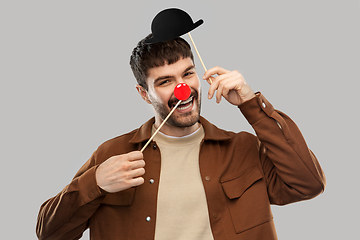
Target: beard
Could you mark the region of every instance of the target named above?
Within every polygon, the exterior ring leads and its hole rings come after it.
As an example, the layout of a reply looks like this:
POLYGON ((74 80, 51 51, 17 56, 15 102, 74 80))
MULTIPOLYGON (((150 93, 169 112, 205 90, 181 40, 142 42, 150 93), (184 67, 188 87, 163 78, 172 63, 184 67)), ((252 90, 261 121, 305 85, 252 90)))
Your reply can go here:
MULTIPOLYGON (((168 118, 167 123, 168 124, 175 127, 183 128, 192 126, 198 122, 199 120, 201 109, 201 96, 200 98, 201 93, 199 94, 196 90, 192 89, 191 88, 191 93, 190 97, 193 96, 193 104, 196 102, 197 107, 196 111, 192 111, 185 113, 180 113, 174 114, 175 112, 168 118)), ((162 120, 164 120, 178 101, 173 94, 170 98, 167 105, 162 104, 152 99, 152 103, 155 110, 160 116, 162 120)))

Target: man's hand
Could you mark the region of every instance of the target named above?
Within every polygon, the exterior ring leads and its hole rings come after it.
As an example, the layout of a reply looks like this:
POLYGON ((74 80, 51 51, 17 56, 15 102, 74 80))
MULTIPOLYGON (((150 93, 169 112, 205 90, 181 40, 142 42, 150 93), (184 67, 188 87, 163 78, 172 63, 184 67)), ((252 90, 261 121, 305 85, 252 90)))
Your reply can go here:
POLYGON ((205 72, 203 79, 205 80, 211 77, 212 78, 212 83, 209 88, 208 97, 210 100, 214 95, 216 90, 216 102, 220 103, 222 96, 230 103, 234 105, 238 106, 246 101, 250 100, 252 98, 256 96, 250 87, 245 81, 242 75, 237 71, 231 71, 224 69, 220 67, 214 67, 205 72), (210 76, 217 74, 219 76, 213 77, 210 76))
POLYGON ((115 156, 111 157, 104 162, 97 168, 96 173, 96 180, 99 187, 108 192, 111 193, 122 191, 128 189, 132 187, 138 186, 144 183, 144 179, 141 177, 145 172, 144 165, 145 167, 145 162, 143 159, 143 154, 139 151, 134 151, 129 153, 115 156))

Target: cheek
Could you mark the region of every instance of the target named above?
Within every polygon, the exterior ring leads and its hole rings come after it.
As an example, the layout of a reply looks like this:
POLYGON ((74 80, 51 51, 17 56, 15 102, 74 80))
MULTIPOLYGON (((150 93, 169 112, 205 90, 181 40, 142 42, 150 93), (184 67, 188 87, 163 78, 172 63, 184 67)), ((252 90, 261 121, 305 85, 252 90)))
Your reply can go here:
POLYGON ((199 92, 201 91, 201 85, 198 77, 194 78, 191 84, 191 87, 199 92))
POLYGON ((196 90, 199 95, 199 99, 201 95, 201 85, 199 84, 197 84, 190 87, 195 90, 195 92, 196 90))
POLYGON ((167 104, 171 96, 171 92, 170 94, 166 92, 160 91, 154 92, 156 91, 149 91, 149 95, 152 97, 150 98, 152 101, 156 101, 156 102, 164 105, 168 105, 167 104))

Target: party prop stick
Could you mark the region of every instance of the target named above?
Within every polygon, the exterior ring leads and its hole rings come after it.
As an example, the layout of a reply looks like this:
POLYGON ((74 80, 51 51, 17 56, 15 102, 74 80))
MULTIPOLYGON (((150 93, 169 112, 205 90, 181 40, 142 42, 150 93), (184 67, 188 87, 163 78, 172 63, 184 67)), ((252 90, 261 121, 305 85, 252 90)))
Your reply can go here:
MULTIPOLYGON (((198 56, 203 67, 206 72, 207 70, 198 51, 196 46, 190 33, 189 31, 188 34, 188 35, 191 41, 198 56)), ((212 81, 211 76, 208 80, 208 83, 211 84, 212 84, 212 81)))
POLYGON ((145 149, 155 136, 171 115, 173 113, 183 100, 185 100, 189 98, 191 94, 191 90, 189 86, 188 85, 184 83, 180 83, 175 87, 174 92, 175 97, 179 100, 177 104, 174 107, 163 121, 158 128, 140 151, 143 152, 145 149))
MULTIPOLYGON (((170 9, 165 9, 158 13, 154 18, 151 25, 152 36, 145 41, 146 44, 152 44, 160 42, 164 42, 173 39, 182 35, 188 32, 188 34, 200 60, 203 67, 206 72, 207 70, 198 51, 192 38, 189 32, 200 26, 203 22, 202 18, 194 23, 189 14, 184 11, 180 9, 174 8, 168 8, 170 9)), ((190 97, 191 91, 190 87, 184 83, 177 85, 174 90, 174 95, 179 101, 163 121, 158 128, 151 137, 141 150, 142 153, 155 136, 171 115, 173 113, 183 100, 186 100, 190 97)), ((209 84, 213 83, 211 77, 207 80, 209 84)))
POLYGON ((172 110, 163 121, 158 128, 153 134, 151 137, 141 150, 142 153, 148 145, 152 140, 158 132, 168 119, 171 115, 176 109, 178 106, 182 101, 180 99, 179 101, 172 110))
MULTIPOLYGON (((144 42, 147 44, 150 44, 160 42, 164 42, 174 38, 179 37, 184 34, 188 33, 189 36, 203 67, 206 72, 207 70, 192 38, 190 32, 205 22, 201 19, 194 23, 190 15, 184 11, 180 9, 174 8, 168 8, 170 9, 165 9, 158 13, 154 18, 151 25, 152 36, 144 42)), ((207 80, 210 85, 213 82, 211 77, 207 80)))

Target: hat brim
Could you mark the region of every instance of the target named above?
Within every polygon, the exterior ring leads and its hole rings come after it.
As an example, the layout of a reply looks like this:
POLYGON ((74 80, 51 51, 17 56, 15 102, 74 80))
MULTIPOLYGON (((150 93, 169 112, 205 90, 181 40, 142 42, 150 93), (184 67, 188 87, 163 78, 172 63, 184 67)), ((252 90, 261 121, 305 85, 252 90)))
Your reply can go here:
POLYGON ((200 19, 191 26, 184 31, 181 31, 175 32, 170 36, 166 38, 156 38, 154 35, 150 38, 145 41, 146 44, 150 44, 154 43, 163 42, 179 37, 193 30, 202 24, 203 24, 204 21, 201 19, 200 19))

